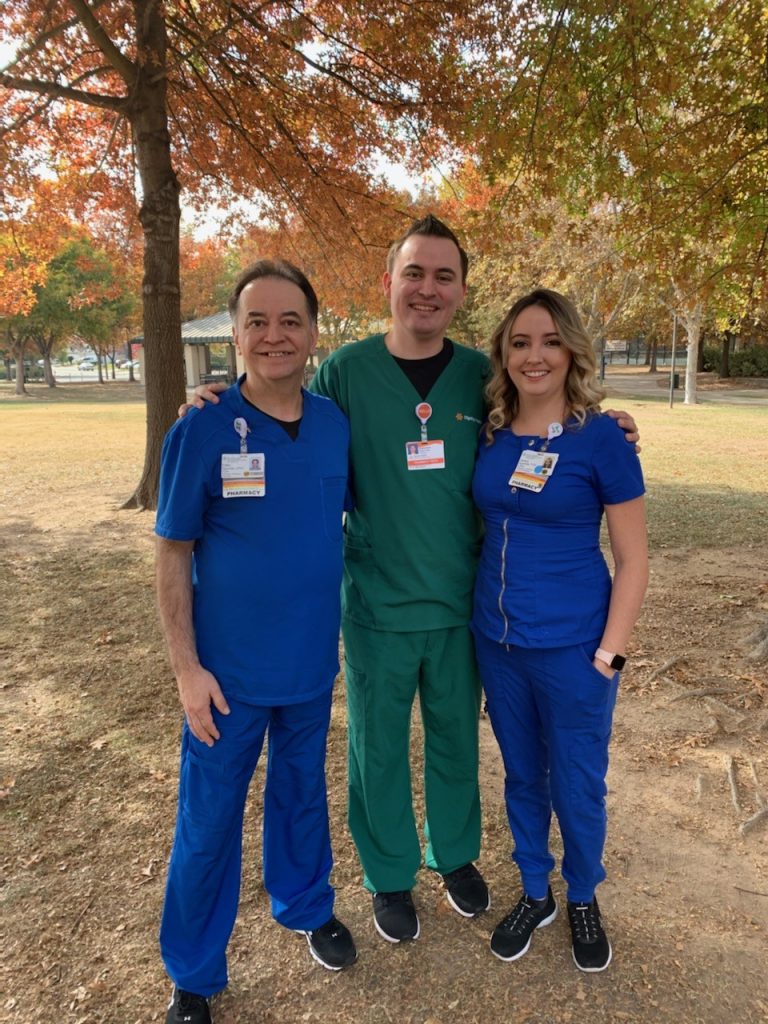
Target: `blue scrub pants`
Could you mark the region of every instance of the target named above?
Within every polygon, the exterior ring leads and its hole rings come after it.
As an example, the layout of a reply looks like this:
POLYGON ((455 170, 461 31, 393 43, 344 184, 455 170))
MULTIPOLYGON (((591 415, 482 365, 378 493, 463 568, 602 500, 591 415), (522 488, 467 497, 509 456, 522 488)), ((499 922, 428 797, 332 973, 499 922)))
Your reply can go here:
POLYGON ((476 638, 477 656, 491 723, 499 744, 506 771, 505 796, 508 817, 515 844, 514 858, 520 870, 524 891, 534 898, 546 897, 549 874, 556 864, 549 850, 549 833, 552 809, 557 815, 564 846, 562 873, 568 887, 568 900, 590 901, 605 874, 601 861, 606 833, 605 784, 612 719, 618 685, 618 672, 610 681, 590 663, 600 641, 563 648, 535 649, 500 644, 478 634, 476 638))
POLYGON ((226 947, 235 922, 240 891, 243 817, 248 787, 260 755, 267 727, 269 731, 263 818, 263 875, 274 919, 289 929, 312 930, 326 923, 333 914, 334 892, 328 881, 332 866, 325 777, 325 758, 332 690, 311 701, 278 707, 262 707, 229 700, 230 715, 212 712, 221 737, 210 749, 192 735, 185 721, 182 738, 178 815, 160 931, 161 953, 169 976, 179 988, 209 997, 227 985, 226 947))

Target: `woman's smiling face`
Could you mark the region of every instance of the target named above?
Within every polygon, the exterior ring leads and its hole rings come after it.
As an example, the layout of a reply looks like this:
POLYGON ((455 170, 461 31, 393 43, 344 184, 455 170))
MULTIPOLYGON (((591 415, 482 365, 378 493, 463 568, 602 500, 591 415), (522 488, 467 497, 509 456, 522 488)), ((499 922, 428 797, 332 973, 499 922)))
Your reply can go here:
POLYGON ((571 353, 566 347, 548 310, 541 306, 531 305, 522 310, 515 319, 509 335, 507 363, 507 371, 520 396, 551 398, 559 394, 564 396, 566 379, 572 360, 571 353))

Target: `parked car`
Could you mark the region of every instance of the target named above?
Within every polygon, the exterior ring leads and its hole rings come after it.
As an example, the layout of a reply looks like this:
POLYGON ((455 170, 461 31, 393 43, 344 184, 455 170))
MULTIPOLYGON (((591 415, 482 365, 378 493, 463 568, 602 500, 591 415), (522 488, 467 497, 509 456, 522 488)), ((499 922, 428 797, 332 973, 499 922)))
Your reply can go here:
POLYGON ((82 371, 93 370, 96 368, 96 360, 87 358, 81 361, 78 368, 82 371))

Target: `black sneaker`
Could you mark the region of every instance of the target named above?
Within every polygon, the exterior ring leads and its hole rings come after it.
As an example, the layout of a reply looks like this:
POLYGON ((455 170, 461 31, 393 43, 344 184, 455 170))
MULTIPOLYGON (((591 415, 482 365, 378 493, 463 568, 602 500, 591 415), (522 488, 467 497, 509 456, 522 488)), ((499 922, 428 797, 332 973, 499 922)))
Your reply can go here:
POLYGON ((523 956, 529 949, 533 933, 536 929, 550 924, 557 917, 557 904, 549 887, 546 899, 541 901, 534 900, 524 894, 512 911, 496 926, 491 938, 491 951, 501 960, 511 962, 523 956))
POLYGON ((410 890, 383 893, 381 892, 373 894, 373 903, 374 921, 376 929, 381 936, 388 941, 395 943, 405 940, 414 940, 418 938, 420 933, 420 926, 410 890))
POLYGON ((446 889, 446 895, 449 903, 460 915, 467 917, 473 917, 489 908, 491 902, 488 888, 484 880, 474 864, 470 863, 442 876, 446 889))
POLYGON ((166 1018, 166 1024, 212 1024, 212 1019, 208 999, 202 996, 189 992, 174 987, 166 1018))
POLYGON ((576 902, 568 901, 567 908, 573 941, 572 953, 575 964, 581 970, 587 972, 599 972, 608 967, 612 957, 611 945, 603 928, 597 899, 593 898, 592 902, 576 902))
POLYGON ((315 930, 303 932, 307 939, 312 957, 329 970, 340 970, 350 965, 356 961, 357 953, 354 941, 349 929, 333 915, 326 924, 315 930))

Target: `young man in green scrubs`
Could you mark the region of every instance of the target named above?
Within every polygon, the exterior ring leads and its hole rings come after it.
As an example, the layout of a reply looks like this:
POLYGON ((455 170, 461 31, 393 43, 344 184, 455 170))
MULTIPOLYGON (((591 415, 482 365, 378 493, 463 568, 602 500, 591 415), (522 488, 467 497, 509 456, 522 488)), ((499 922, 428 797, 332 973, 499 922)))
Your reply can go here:
POLYGON ((454 344, 444 334, 466 294, 467 257, 453 232, 432 216, 415 223, 391 249, 383 284, 392 309, 392 329, 336 351, 320 365, 311 389, 336 401, 351 423, 351 465, 356 507, 346 518, 343 630, 349 725, 349 823, 373 897, 374 921, 381 936, 393 942, 419 937, 419 923, 411 894, 421 862, 421 848, 413 811, 409 762, 410 717, 413 700, 418 692, 424 730, 427 866, 443 875, 449 903, 463 916, 472 917, 490 906, 489 890, 473 863, 480 849, 480 804, 478 782, 478 719, 480 691, 469 624, 480 525, 470 492, 488 362, 483 353, 454 344))

